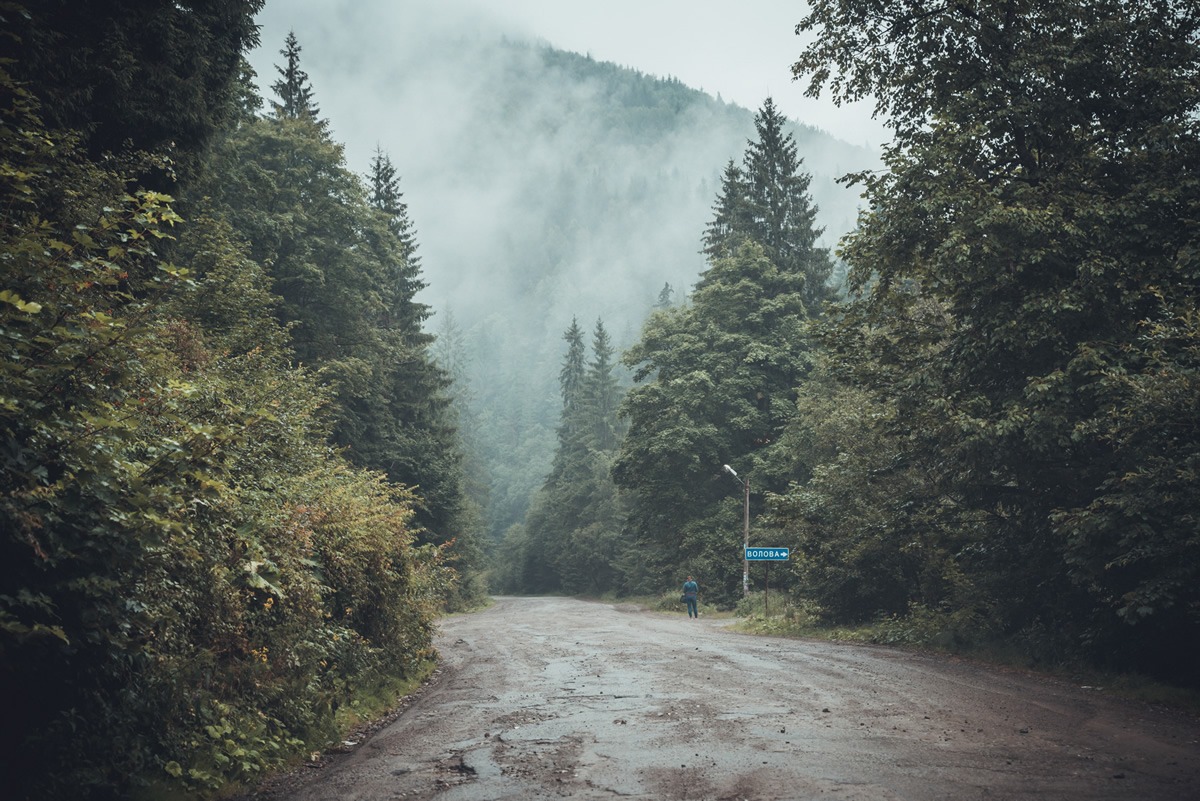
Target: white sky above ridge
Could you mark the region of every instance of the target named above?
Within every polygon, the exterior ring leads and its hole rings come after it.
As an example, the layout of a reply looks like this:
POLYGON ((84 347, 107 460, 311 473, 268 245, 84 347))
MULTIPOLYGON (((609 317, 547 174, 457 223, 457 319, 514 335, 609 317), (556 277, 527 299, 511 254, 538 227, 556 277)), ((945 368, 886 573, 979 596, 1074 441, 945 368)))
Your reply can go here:
MULTIPOLYGON (((307 59, 313 57, 306 32, 344 24, 359 24, 373 15, 363 11, 373 6, 384 11, 379 18, 403 16, 409 23, 443 31, 499 28, 514 38, 538 41, 664 78, 670 77, 753 110, 769 95, 789 118, 824 130, 850 143, 877 149, 891 137, 883 123, 873 119, 869 102, 837 107, 826 97, 816 100, 804 97, 803 84, 792 80, 790 67, 804 45, 794 28, 806 12, 804 3, 787 0, 610 0, 600 3, 575 0, 279 0, 269 0, 258 20, 262 27, 263 51, 255 57, 264 91, 274 78, 262 69, 263 61, 279 62, 277 53, 288 30, 295 29, 307 59)), ((375 56, 386 60, 386 52, 375 56)))

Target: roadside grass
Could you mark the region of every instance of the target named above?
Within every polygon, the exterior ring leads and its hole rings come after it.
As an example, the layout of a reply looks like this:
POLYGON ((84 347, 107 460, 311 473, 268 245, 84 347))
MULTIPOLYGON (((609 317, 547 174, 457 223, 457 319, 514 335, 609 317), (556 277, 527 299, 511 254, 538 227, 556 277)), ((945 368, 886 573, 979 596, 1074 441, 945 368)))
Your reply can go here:
MULTIPOLYGON (((371 685, 361 688, 352 700, 340 707, 334 714, 332 733, 328 729, 319 739, 310 741, 304 750, 296 753, 286 762, 261 776, 259 781, 267 781, 311 762, 319 754, 342 750, 346 740, 360 740, 373 729, 385 723, 390 715, 400 709, 401 702, 427 681, 438 665, 437 660, 429 659, 417 665, 412 675, 406 678, 386 677, 371 685)), ((206 799, 245 799, 258 783, 230 782, 215 791, 190 791, 150 775, 131 797, 131 801, 202 801, 206 799)))
MULTIPOLYGON (((428 659, 418 664, 409 677, 384 677, 374 684, 362 687, 352 700, 340 706, 334 713, 334 732, 324 743, 312 742, 307 752, 299 754, 286 766, 277 771, 273 771, 272 775, 295 769, 316 759, 322 755, 343 750, 347 741, 357 744, 396 714, 405 698, 425 684, 438 666, 437 659, 428 659)), ((241 796, 248 788, 244 786, 228 786, 218 797, 241 796)))
POLYGON ((359 727, 372 723, 385 716, 397 707, 401 700, 423 685, 437 667, 437 660, 430 659, 421 663, 412 676, 403 678, 388 677, 371 686, 363 688, 350 703, 342 705, 334 714, 334 721, 339 742, 350 735, 359 727))
MULTIPOLYGON (((618 596, 614 594, 607 594, 597 599, 609 603, 630 604, 641 607, 649 611, 686 616, 688 607, 680 600, 681 591, 670 591, 657 595, 627 596, 618 596)), ((700 600, 697 605, 698 612, 701 618, 718 619, 732 619, 737 615, 731 610, 723 611, 707 604, 700 600)))
POLYGON ((490 595, 485 595, 481 597, 474 599, 467 605, 449 610, 444 611, 438 616, 438 620, 461 615, 471 614, 483 611, 495 605, 495 598, 490 595))
POLYGON ((1200 690, 1167 684, 1143 675, 1117 673, 1098 669, 1064 657, 1054 658, 1034 657, 1024 641, 996 636, 971 625, 972 621, 917 608, 907 617, 891 617, 859 625, 839 626, 822 623, 814 609, 804 608, 782 598, 770 605, 770 616, 764 613, 762 593, 757 593, 739 603, 734 613, 738 619, 732 630, 755 635, 815 639, 831 642, 879 645, 954 656, 992 665, 1026 671, 1070 682, 1086 689, 1109 694, 1138 702, 1169 707, 1200 716, 1200 690))

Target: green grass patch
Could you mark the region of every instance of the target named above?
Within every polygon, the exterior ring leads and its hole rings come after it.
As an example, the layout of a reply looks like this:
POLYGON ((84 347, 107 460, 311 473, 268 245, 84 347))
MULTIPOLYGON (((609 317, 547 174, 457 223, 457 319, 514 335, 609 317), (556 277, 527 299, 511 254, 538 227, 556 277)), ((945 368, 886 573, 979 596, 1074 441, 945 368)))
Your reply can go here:
POLYGON ((436 660, 427 660, 418 665, 412 676, 406 677, 387 677, 369 686, 362 688, 349 703, 341 705, 334 714, 334 723, 338 738, 343 739, 358 727, 371 722, 385 715, 396 707, 403 698, 413 692, 423 684, 437 666, 436 660))
MULTIPOLYGON (((687 615, 687 605, 680 600, 682 591, 677 590, 665 592, 657 595, 634 596, 605 598, 606 602, 633 604, 654 612, 683 615, 687 615)), ((697 605, 698 613, 703 617, 718 619, 733 617, 733 612, 720 610, 707 604, 700 600, 697 605)))

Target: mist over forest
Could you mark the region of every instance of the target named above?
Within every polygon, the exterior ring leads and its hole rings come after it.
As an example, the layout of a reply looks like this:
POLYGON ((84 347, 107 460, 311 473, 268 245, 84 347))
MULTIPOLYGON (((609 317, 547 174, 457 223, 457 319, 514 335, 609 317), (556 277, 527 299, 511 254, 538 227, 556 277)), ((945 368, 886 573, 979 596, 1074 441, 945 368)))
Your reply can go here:
MULTIPOLYGON (((565 346, 561 337, 575 316, 586 329, 602 318, 619 351, 632 344, 666 283, 682 303, 706 265, 699 246, 728 160, 739 161, 753 130, 753 112, 678 82, 554 48, 552 43, 514 39, 485 19, 450 18, 445 11, 366 10, 353 3, 339 24, 297 28, 305 68, 334 139, 345 144, 348 164, 363 170, 377 147, 392 157, 417 233, 426 288, 419 297, 435 311, 427 327, 442 338, 441 357, 454 363, 467 440, 488 493, 482 500, 493 539, 524 517, 530 498, 550 467, 559 408, 557 377, 565 346)), ((861 204, 860 190, 837 183, 839 176, 878 165, 878 153, 838 140, 818 129, 795 121, 790 127, 804 162, 826 247, 852 228, 861 204)), ((251 55, 261 85, 275 80, 282 39, 280 23, 292 24, 285 10, 274 9, 261 47, 251 55)))
POLYGON ((614 599, 682 620, 681 578, 695 576, 688 615, 734 614, 751 631, 945 650, 1174 693, 1195 691, 1200 674, 1200 17, 1192 3, 1091 0, 937 5, 812 0, 799 28, 794 74, 847 103, 873 97, 893 139, 880 155, 789 118, 771 96, 743 109, 675 80, 554 48, 456 4, 197 0, 128 3, 0 2, 0 698, 0 784, 18 799, 223 798, 333 746, 435 674, 439 616, 480 610, 494 594, 555 594, 614 599), (777 571, 750 569, 765 552, 777 571))

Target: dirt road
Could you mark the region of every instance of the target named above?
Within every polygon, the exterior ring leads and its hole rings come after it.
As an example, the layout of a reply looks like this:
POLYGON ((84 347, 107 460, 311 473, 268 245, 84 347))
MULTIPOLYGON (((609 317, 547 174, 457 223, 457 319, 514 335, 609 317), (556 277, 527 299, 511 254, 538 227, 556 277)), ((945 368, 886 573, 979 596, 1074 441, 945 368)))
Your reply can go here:
POLYGON ((398 720, 323 769, 304 771, 306 783, 280 796, 295 801, 430 799, 457 801, 558 798, 711 799, 842 799, 846 800, 1017 799, 1184 801, 1200 798, 1200 724, 1187 717, 1110 698, 1102 691, 986 667, 892 650, 738 635, 711 621, 570 599, 500 599, 489 611, 445 619, 439 643, 446 668, 398 720))

